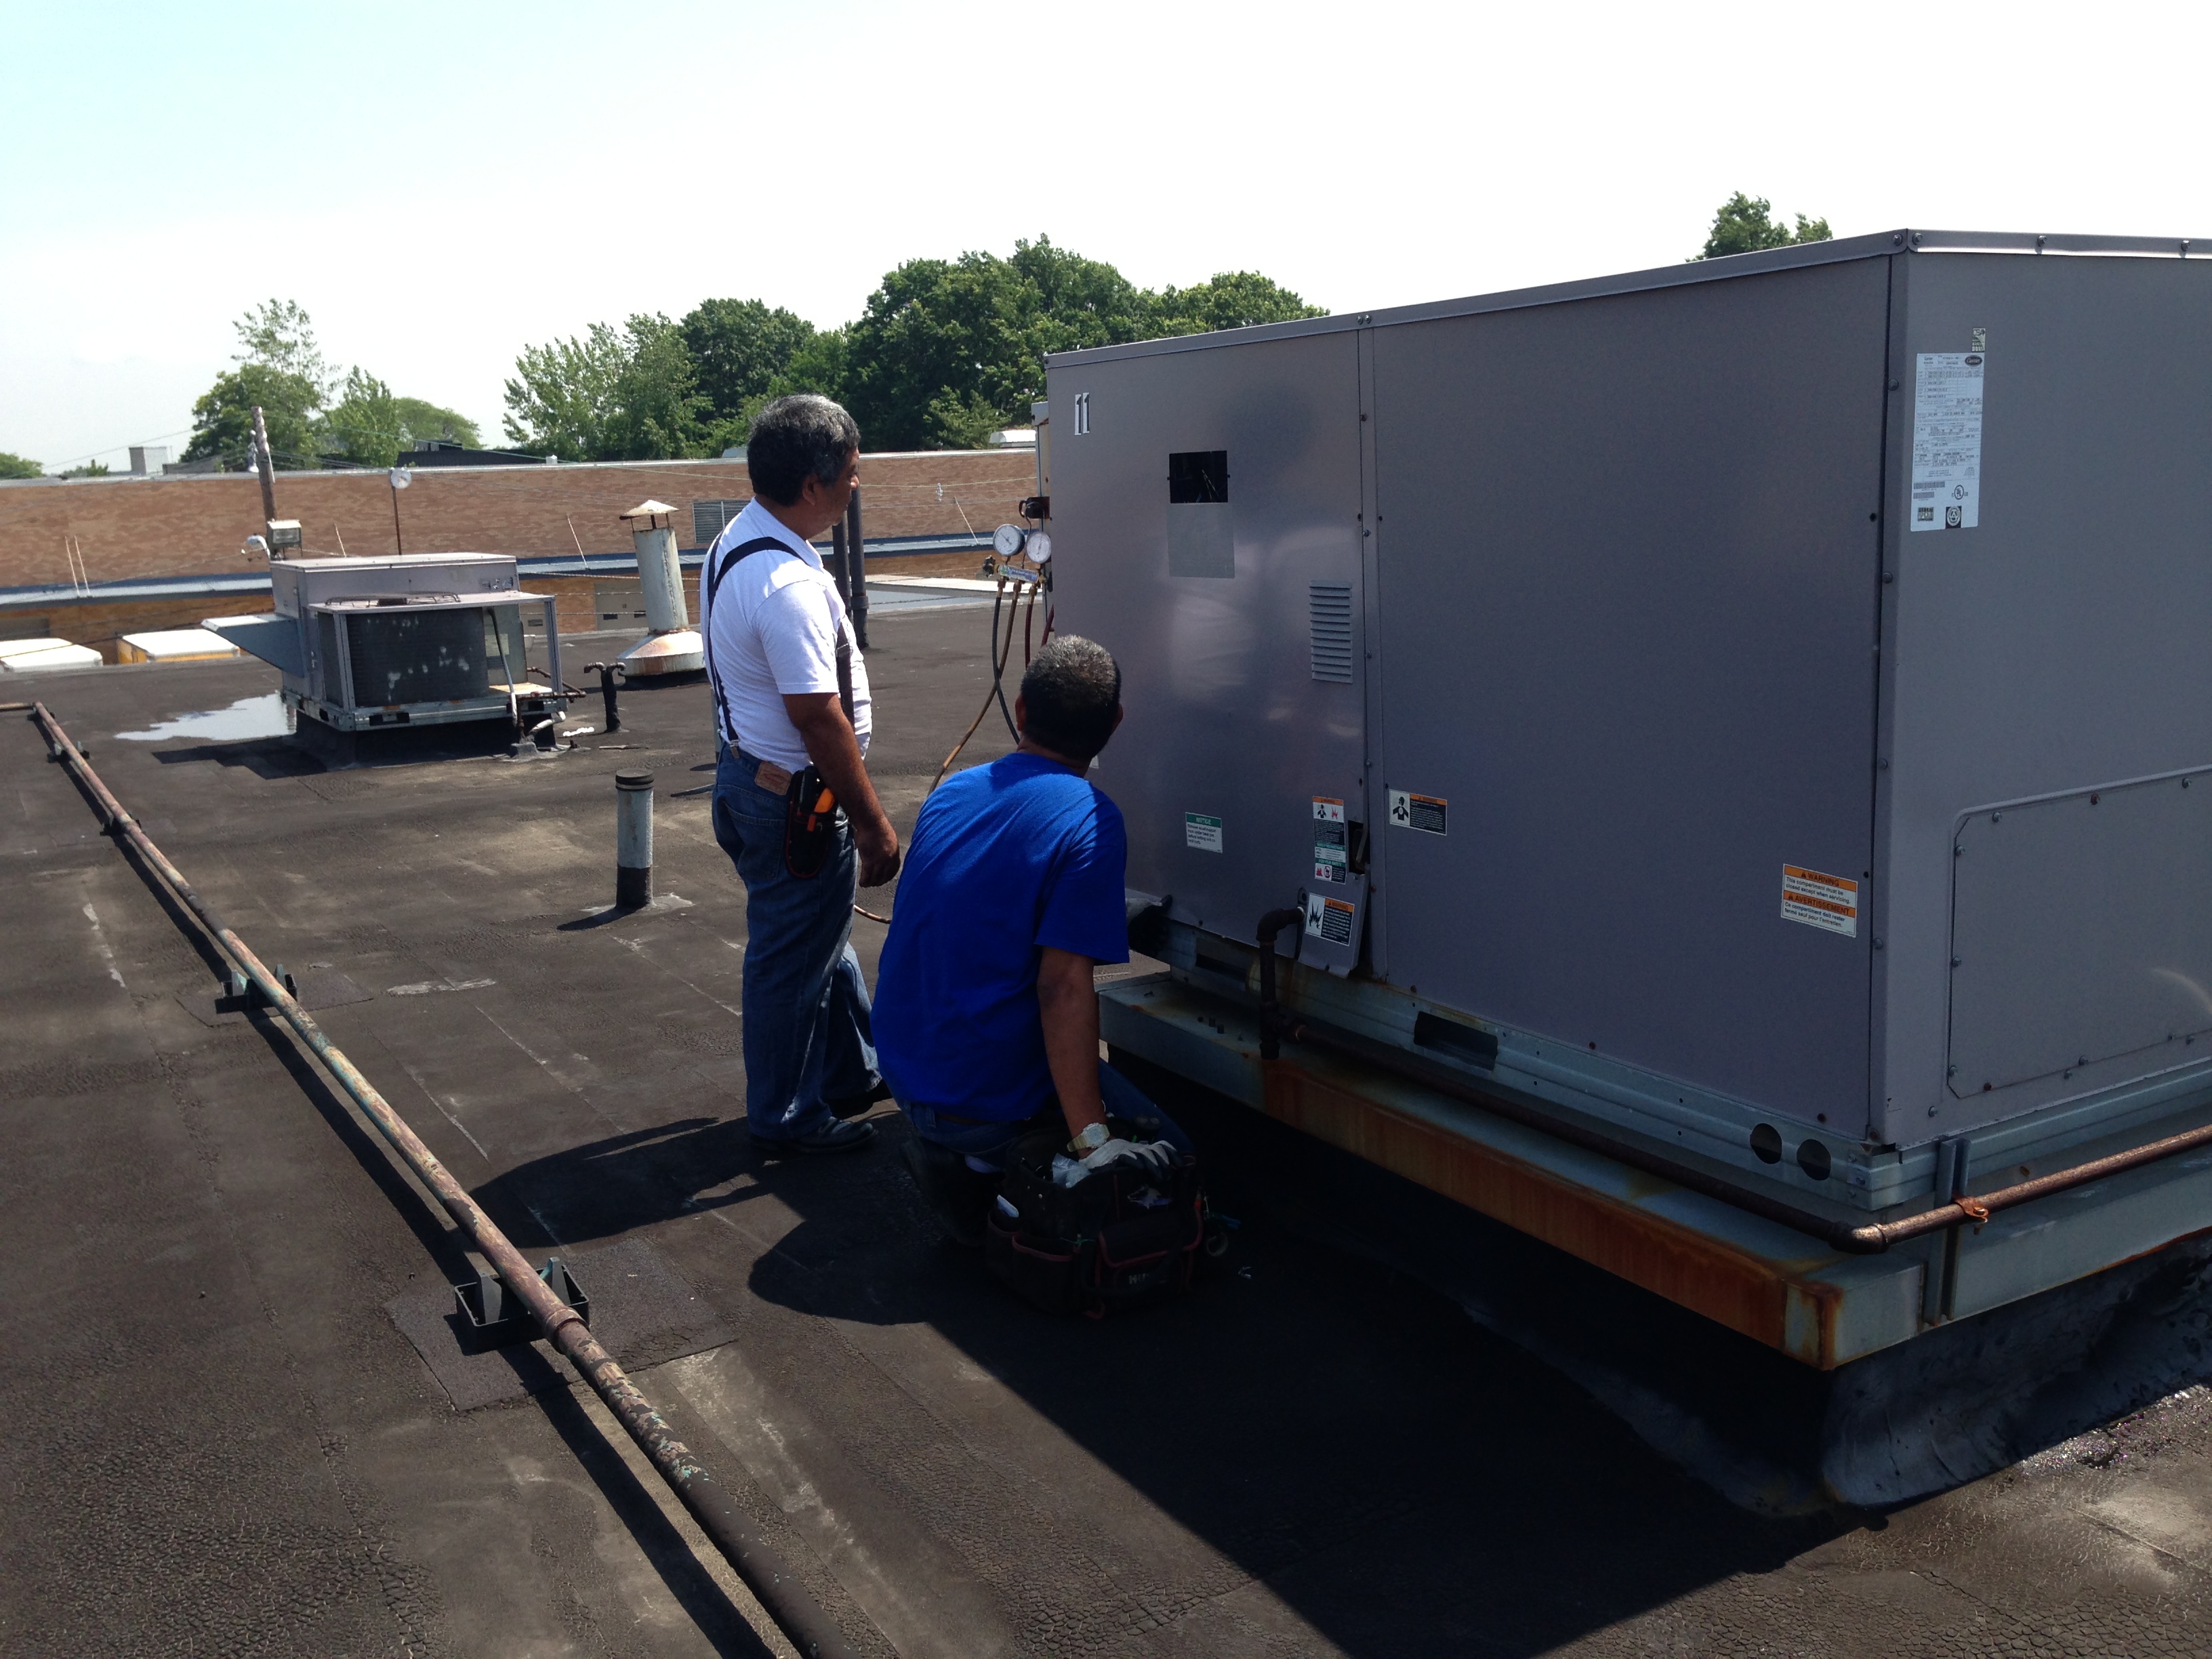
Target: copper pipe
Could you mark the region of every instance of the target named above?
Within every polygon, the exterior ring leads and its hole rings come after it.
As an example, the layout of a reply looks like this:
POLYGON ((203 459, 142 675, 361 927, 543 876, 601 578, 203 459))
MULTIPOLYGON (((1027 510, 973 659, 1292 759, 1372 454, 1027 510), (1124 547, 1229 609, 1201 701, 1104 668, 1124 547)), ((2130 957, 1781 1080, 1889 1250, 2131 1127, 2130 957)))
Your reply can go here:
POLYGON ((248 947, 200 896, 100 780, 43 702, 33 704, 33 718, 102 814, 104 830, 126 840, 197 917, 276 1012, 297 1033, 497 1271, 510 1293, 529 1309, 549 1340, 608 1406, 786 1636, 807 1659, 854 1659, 842 1635, 756 1528, 596 1340, 576 1311, 562 1303, 414 1131, 248 947))

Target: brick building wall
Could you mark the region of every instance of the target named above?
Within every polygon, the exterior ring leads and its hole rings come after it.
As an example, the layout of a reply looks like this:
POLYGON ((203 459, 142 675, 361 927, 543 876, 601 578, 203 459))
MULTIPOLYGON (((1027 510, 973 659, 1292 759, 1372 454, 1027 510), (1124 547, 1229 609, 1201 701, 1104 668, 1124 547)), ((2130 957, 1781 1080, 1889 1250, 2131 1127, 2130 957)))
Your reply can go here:
MULTIPOLYGON (((258 481, 250 473, 80 480, 0 486, 0 590, 70 582, 67 546, 73 538, 90 582, 235 572, 256 565, 241 550, 246 536, 260 532, 263 514, 258 481)), ((398 501, 405 552, 477 551, 527 556, 633 552, 632 538, 616 515, 650 496, 676 507, 678 545, 695 547, 694 502, 743 501, 752 495, 743 462, 713 460, 419 470, 398 501)), ((1018 500, 1035 492, 1035 457, 1030 450, 865 455, 860 473, 867 538, 958 534, 971 528, 987 539, 996 524, 1016 517, 1018 500)), ((306 551, 315 554, 390 555, 395 549, 392 490, 383 472, 278 473, 276 479, 277 516, 301 520, 306 551)))

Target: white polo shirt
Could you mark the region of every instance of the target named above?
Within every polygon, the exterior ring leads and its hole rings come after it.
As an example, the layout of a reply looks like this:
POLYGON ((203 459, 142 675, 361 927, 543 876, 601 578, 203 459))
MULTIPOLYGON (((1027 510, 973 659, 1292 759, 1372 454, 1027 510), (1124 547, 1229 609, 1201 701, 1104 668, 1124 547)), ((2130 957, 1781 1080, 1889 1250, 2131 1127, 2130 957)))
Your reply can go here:
MULTIPOLYGON (((717 696, 716 717, 724 743, 795 772, 810 763, 808 753, 781 701, 782 696, 837 691, 836 641, 850 629, 836 586, 811 546, 778 520, 757 498, 726 526, 709 551, 700 580, 701 630, 717 696), (780 549, 758 550, 735 562, 709 593, 713 574, 728 550, 763 537, 777 540, 780 549)), ((862 753, 868 748, 871 728, 870 694, 862 655, 855 644, 851 657, 853 718, 862 753)))

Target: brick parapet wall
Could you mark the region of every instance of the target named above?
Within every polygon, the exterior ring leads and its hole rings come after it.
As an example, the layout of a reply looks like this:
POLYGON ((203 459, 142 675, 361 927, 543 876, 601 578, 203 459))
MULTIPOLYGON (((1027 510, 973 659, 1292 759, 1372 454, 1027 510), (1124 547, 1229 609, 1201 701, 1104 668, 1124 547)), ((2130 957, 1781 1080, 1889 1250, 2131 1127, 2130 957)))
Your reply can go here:
MULTIPOLYGON (((69 582, 68 544, 74 538, 89 581, 210 574, 255 568, 241 550, 246 537, 261 531, 259 483, 250 473, 83 480, 0 486, 0 589, 69 582)), ((528 556, 632 552, 631 535, 616 515, 650 497, 675 506, 679 545, 693 546, 692 503, 748 499, 752 492, 743 462, 712 460, 418 470, 398 501, 406 552, 478 551, 528 556)), ((866 532, 870 539, 977 532, 986 538, 1035 489, 1035 459, 1030 450, 864 455, 861 471, 866 532)), ((277 516, 300 520, 307 552, 379 556, 396 551, 391 487, 381 471, 277 474, 277 516)))

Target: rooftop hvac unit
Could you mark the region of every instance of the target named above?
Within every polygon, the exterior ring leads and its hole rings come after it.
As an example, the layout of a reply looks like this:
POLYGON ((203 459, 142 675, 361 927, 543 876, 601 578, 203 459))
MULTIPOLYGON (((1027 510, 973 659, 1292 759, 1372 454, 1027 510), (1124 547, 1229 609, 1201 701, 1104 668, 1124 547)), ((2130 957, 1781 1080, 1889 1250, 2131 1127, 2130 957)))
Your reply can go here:
MULTIPOLYGON (((1251 1000, 1262 916, 1303 912, 1279 937, 1284 1000, 1298 1017, 1446 1067, 1518 1109, 1652 1149, 1808 1212, 1857 1221, 1927 1209, 1971 1155, 1973 1182, 2038 1175, 2212 1118, 2212 264, 2187 242, 1898 232, 1499 295, 1070 353, 1050 359, 1054 519, 1060 624, 1108 645, 1125 665, 1127 720, 1094 774, 1127 817, 1132 901, 1164 916, 1163 951, 1187 988, 1251 1000)), ((1942 1310, 1995 1304, 2212 1225, 2212 1176, 2194 1159, 2043 1207, 1967 1241, 1942 1310)), ((1270 1086, 1250 1054, 1199 1054, 1203 1023, 1172 1029, 1176 990, 1111 990, 1108 1038, 1255 1101, 1270 1086)), ((1909 1334, 1919 1293, 1890 1287, 1846 1346, 1909 1334)))
POLYGON ((477 553, 271 561, 274 612, 261 616, 210 619, 204 627, 280 668, 283 697, 302 719, 344 733, 404 726, 526 720, 564 708, 554 599, 519 591, 514 559, 477 553), (526 639, 522 616, 526 606, 543 615, 543 640, 526 639), (544 653, 543 665, 530 665, 526 653, 534 646, 544 653))

